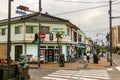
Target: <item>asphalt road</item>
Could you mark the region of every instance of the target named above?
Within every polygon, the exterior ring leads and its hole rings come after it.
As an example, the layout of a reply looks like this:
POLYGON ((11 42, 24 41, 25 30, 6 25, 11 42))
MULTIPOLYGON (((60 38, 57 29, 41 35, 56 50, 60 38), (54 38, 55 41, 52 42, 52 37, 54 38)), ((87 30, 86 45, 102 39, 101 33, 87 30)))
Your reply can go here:
MULTIPOLYGON (((53 79, 57 76, 53 74, 59 74, 57 73, 59 70, 45 69, 30 69, 29 72, 31 79, 32 80, 59 80, 57 79, 53 79), (44 79, 43 77, 48 78, 52 78, 50 79, 44 79), (56 76, 54 78, 49 75, 56 76)), ((107 77, 111 79, 96 79, 99 80, 120 80, 120 75, 119 77, 120 73, 120 70, 119 70, 115 67, 119 67, 120 68, 120 55, 117 55, 113 54, 113 62, 119 66, 117 66, 109 67, 103 70, 106 71, 108 73, 109 77, 107 77)), ((94 72, 96 71, 92 71, 93 70, 95 69, 86 69, 84 67, 85 73, 87 71, 90 73, 90 71, 89 72, 88 70, 92 70, 91 71, 92 73, 93 72, 94 72)), ((96 78, 97 76, 100 77, 98 76, 103 76, 102 74, 98 74, 102 72, 100 72, 99 73, 95 73, 93 74, 97 74, 99 75, 93 77, 96 78)), ((101 69, 96 69, 99 71, 104 71, 101 69)), ((59 78, 60 76, 61 76, 62 77, 65 77, 63 76, 62 76, 60 75, 63 75, 64 74, 60 74, 59 78)), ((82 79, 85 80, 90 80, 90 79, 82 79)), ((81 75, 81 76, 85 77, 85 75, 81 75)), ((89 74, 89 78, 90 78, 90 75, 92 74, 89 74)), ((81 69, 80 69, 81 72, 83 70, 81 69)), ((74 71, 78 71, 78 70, 74 70, 74 71)), ((67 71, 63 72, 66 73, 66 72, 67 71)), ((62 79, 65 80, 67 79, 62 79)), ((69 72, 68 74, 70 74, 69 72)), ((87 76, 88 76, 87 74, 86 77, 87 76)), ((69 77, 68 75, 67 77, 69 77)))

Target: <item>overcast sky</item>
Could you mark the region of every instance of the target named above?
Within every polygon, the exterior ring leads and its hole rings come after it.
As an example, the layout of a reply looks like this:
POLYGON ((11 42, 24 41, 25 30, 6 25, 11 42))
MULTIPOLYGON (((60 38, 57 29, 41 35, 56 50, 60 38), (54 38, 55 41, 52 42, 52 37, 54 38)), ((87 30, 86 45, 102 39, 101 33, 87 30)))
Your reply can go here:
MULTIPOLYGON (((107 33, 109 29, 109 13, 108 15, 109 6, 93 9, 89 9, 91 8, 99 6, 109 5, 109 0, 42 0, 42 11, 43 13, 47 12, 51 15, 66 19, 70 21, 72 23, 79 27, 80 27, 81 30, 85 32, 87 37, 90 37, 95 40, 96 39, 105 39, 105 35, 101 35, 107 33), (72 11, 74 13, 62 14, 61 15, 58 13, 63 13, 70 12, 72 11), (98 33, 102 34, 98 36, 95 35, 98 33), (80 10, 79 11, 75 12, 76 10, 80 10), (60 15, 55 15, 58 14, 60 15), (84 3, 81 3, 82 2, 84 3), (84 11, 81 11, 82 10, 84 11)), ((12 17, 17 16, 21 16, 15 13, 16 9, 17 6, 21 5, 28 6, 31 10, 38 11, 38 4, 39 0, 14 0, 11 5, 12 5, 12 17)), ((0 0, 0 20, 3 19, 7 19, 8 17, 8 0, 0 0)), ((113 12, 113 16, 119 16, 120 14, 120 4, 120 0, 112 0, 115 2, 113 2, 114 5, 112 6, 113 12), (119 4, 114 4, 115 3, 119 3, 119 4)), ((120 25, 120 19, 114 19, 113 22, 113 26, 118 25, 120 25)))

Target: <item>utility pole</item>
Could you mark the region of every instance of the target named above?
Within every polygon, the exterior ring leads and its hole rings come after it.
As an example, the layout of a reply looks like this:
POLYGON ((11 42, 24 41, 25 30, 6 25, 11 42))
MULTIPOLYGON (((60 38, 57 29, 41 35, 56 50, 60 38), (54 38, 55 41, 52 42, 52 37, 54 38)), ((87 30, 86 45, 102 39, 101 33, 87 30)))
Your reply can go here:
POLYGON ((109 17, 110 23, 109 21, 110 25, 109 23, 110 29, 110 66, 112 66, 112 1, 110 0, 109 3, 109 17))
POLYGON ((40 28, 41 26, 40 21, 42 8, 41 7, 41 0, 39 0, 39 18, 38 16, 39 20, 38 18, 39 23, 38 36, 38 68, 40 68, 40 46, 41 38, 39 37, 40 33, 40 28))
POLYGON ((10 38, 11 34, 11 1, 14 1, 12 0, 8 0, 8 32, 7 45, 7 63, 9 66, 11 61, 10 58, 11 46, 11 36, 10 38))

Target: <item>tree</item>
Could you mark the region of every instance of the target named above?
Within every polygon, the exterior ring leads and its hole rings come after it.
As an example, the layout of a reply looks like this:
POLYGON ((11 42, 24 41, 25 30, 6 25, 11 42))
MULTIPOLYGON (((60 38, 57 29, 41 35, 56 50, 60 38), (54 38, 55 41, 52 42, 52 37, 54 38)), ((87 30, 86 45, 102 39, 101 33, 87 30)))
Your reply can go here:
POLYGON ((59 54, 62 54, 62 44, 61 46, 62 38, 64 37, 61 37, 65 34, 64 33, 63 31, 58 31, 56 34, 57 42, 59 49, 59 54))
POLYGON ((62 54, 62 44, 61 46, 62 38, 64 37, 62 37, 64 33, 64 32, 61 31, 60 33, 60 31, 56 33, 57 42, 59 49, 59 59, 58 57, 59 61, 58 59, 59 65, 60 67, 64 67, 64 54, 62 54))

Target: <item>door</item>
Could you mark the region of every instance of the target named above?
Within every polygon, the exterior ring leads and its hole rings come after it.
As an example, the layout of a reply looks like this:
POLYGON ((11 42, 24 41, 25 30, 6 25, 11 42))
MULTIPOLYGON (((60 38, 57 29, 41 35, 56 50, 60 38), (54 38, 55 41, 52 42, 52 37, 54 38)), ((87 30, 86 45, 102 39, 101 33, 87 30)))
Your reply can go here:
POLYGON ((54 49, 48 49, 48 60, 49 62, 53 62, 54 60, 54 49))
POLYGON ((15 61, 18 61, 19 59, 20 54, 22 54, 22 45, 19 45, 15 46, 15 61))

